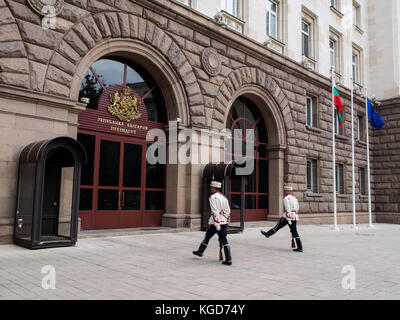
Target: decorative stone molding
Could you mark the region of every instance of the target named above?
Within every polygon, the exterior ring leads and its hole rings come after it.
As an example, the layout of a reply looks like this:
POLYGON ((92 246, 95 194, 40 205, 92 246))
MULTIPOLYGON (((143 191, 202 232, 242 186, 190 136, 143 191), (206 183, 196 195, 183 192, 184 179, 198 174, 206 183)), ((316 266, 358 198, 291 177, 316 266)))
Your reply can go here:
POLYGON ((204 49, 201 56, 201 60, 203 68, 210 76, 216 76, 220 73, 221 69, 221 63, 219 58, 218 53, 214 48, 209 47, 209 48, 204 49))
POLYGON ((357 83, 353 83, 354 91, 357 94, 362 95, 363 93, 363 86, 357 83))
POLYGON ((263 43, 263 45, 270 49, 271 49, 281 54, 284 54, 284 50, 285 44, 282 42, 267 35, 266 38, 266 39, 263 43))
POLYGON ((55 16, 59 14, 60 14, 63 9, 64 5, 64 0, 28 0, 28 2, 30 6, 34 11, 43 16, 50 16, 48 15, 55 16))
POLYGON ((302 58, 301 64, 306 68, 309 70, 315 70, 316 61, 310 58, 303 55, 302 58))
POLYGON ((234 16, 223 10, 219 11, 218 11, 214 17, 214 19, 217 23, 233 30, 242 34, 244 33, 244 29, 245 21, 242 20, 234 16))

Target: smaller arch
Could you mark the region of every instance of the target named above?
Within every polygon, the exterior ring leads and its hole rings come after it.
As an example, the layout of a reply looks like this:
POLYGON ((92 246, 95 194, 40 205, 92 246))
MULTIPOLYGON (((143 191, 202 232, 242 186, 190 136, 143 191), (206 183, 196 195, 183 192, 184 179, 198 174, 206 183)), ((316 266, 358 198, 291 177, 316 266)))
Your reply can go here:
POLYGON ((272 143, 276 145, 286 145, 286 131, 293 127, 293 119, 289 102, 284 92, 273 78, 264 72, 258 69, 249 67, 242 67, 230 73, 221 86, 214 102, 213 119, 212 126, 219 128, 225 128, 225 122, 230 109, 234 101, 242 95, 246 96, 252 101, 257 104, 260 110, 263 114, 264 118, 269 121, 274 120, 266 125, 275 130, 271 135, 272 143), (267 106, 267 108, 260 108, 263 105, 267 106))
POLYGON ((269 145, 279 145, 286 146, 286 132, 284 119, 278 106, 272 97, 267 93, 265 89, 257 85, 251 84, 242 86, 239 90, 237 90, 229 102, 229 108, 226 108, 224 116, 225 121, 223 126, 226 127, 226 123, 230 109, 234 101, 236 101, 240 96, 248 99, 254 103, 260 112, 265 122, 267 128, 268 142, 269 145))

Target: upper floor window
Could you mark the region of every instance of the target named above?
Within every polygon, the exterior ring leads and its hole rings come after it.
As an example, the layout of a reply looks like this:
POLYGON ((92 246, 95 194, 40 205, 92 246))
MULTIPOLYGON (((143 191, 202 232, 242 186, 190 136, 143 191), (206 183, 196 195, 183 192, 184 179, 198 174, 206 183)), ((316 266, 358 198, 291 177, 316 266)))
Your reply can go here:
POLYGON ((302 21, 302 54, 307 57, 309 57, 311 56, 310 43, 310 24, 304 21, 302 21))
POLYGON ((330 64, 331 68, 336 68, 336 51, 337 45, 335 40, 331 39, 329 41, 330 59, 330 64))
POLYGON ((277 39, 278 35, 278 4, 273 1, 271 1, 267 0, 267 14, 266 12, 267 35, 276 39, 277 39))
POLYGON ((362 84, 363 80, 362 63, 363 60, 362 53, 361 49, 353 44, 352 61, 352 72, 353 82, 358 84, 362 84))
POLYGON ((352 5, 353 15, 353 25, 360 27, 361 21, 361 16, 360 12, 361 12, 360 6, 357 2, 353 1, 353 7, 352 5))
POLYGON ((238 0, 222 0, 222 10, 223 10, 227 12, 233 16, 238 16, 238 0))

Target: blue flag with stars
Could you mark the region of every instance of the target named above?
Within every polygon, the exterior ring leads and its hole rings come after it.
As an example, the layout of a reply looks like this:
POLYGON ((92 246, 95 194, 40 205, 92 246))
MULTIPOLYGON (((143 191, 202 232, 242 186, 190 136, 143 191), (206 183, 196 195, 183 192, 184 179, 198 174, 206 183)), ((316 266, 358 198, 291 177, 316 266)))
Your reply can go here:
POLYGON ((385 122, 382 118, 375 110, 370 100, 368 99, 367 98, 368 108, 368 118, 370 123, 372 127, 380 131, 385 124, 385 122))

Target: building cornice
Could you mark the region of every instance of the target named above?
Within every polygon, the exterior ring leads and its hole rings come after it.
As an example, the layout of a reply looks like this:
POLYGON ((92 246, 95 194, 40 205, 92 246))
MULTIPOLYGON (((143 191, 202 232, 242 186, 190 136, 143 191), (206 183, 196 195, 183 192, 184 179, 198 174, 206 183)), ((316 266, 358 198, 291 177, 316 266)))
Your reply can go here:
POLYGON ((86 109, 86 104, 75 101, 71 99, 57 96, 50 95, 42 92, 36 92, 31 90, 0 84, 0 97, 6 98, 10 98, 14 100, 22 101, 32 103, 54 107, 62 108, 71 110, 75 110, 78 113, 86 109))

